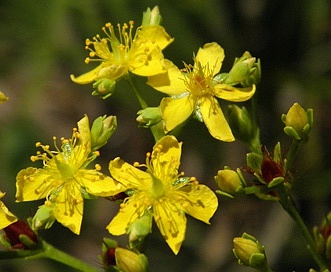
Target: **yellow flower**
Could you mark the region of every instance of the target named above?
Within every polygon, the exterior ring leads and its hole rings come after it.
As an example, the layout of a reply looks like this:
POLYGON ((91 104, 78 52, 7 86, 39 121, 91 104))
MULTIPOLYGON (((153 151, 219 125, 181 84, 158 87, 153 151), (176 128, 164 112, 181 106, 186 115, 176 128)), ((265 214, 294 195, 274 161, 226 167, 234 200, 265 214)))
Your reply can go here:
POLYGON ((119 158, 117 158, 110 162, 109 169, 114 179, 118 181, 119 192, 124 190, 129 195, 120 206, 119 212, 113 219, 107 227, 110 233, 114 235, 121 235, 126 233, 130 224, 141 218, 147 213, 151 212, 158 227, 162 235, 174 253, 177 254, 185 237, 186 227, 186 213, 197 219, 207 223, 217 209, 218 203, 216 196, 207 186, 199 184, 195 178, 184 177, 182 173, 178 173, 178 169, 180 164, 181 148, 182 144, 178 142, 174 136, 165 136, 156 143, 153 149, 152 153, 147 153, 146 164, 141 164, 136 163, 132 166, 119 158), (146 167, 146 171, 139 170, 137 167, 146 167))
POLYGON ((140 76, 148 76, 166 72, 165 68, 162 62, 163 58, 162 50, 174 40, 168 35, 163 27, 158 25, 152 25, 140 26, 133 37, 133 33, 134 23, 130 20, 129 25, 125 24, 121 27, 118 23, 117 27, 120 38, 116 36, 114 26, 108 22, 102 29, 106 35, 106 38, 102 38, 100 35, 96 35, 92 40, 86 39, 86 49, 90 51, 89 56, 84 62, 88 63, 91 61, 101 62, 101 64, 89 72, 78 77, 71 75, 71 79, 75 82, 81 84, 85 84, 105 78, 116 80, 130 72, 140 76))
MULTIPOLYGON (((1 200, 0 203, 0 229, 2 229, 13 223, 17 221, 17 219, 8 209, 1 200)), ((0 191, 0 199, 6 194, 0 191)))
POLYGON ((99 151, 91 152, 91 138, 88 118, 86 116, 78 122, 78 129, 73 129, 73 134, 71 139, 61 139, 61 148, 57 148, 55 136, 53 139, 56 151, 51 151, 48 145, 43 145, 37 142, 36 146, 42 148, 44 152, 37 152, 37 155, 31 157, 32 161, 43 160, 43 168, 36 168, 30 167, 22 170, 18 173, 16 185, 17 190, 16 195, 17 202, 36 200, 46 198, 45 206, 52 208, 56 220, 76 234, 80 233, 83 211, 83 198, 89 195, 102 196, 109 196, 112 192, 112 188, 116 188, 113 180, 98 171, 100 167, 96 164, 96 169, 85 169, 87 165, 97 157, 99 151))
POLYGON ((234 141, 233 135, 216 98, 220 98, 228 101, 239 102, 247 100, 252 97, 255 91, 255 84, 247 88, 239 88, 225 84, 221 84, 213 79, 215 75, 219 73, 224 56, 224 50, 216 43, 206 43, 203 48, 200 48, 194 60, 194 66, 186 65, 184 71, 178 69, 171 61, 165 61, 167 67, 168 73, 149 77, 148 84, 157 90, 170 95, 170 97, 163 98, 161 102, 161 109, 164 121, 164 126, 165 132, 169 132, 182 123, 194 113, 199 120, 205 123, 211 135, 217 139, 224 141, 234 141))

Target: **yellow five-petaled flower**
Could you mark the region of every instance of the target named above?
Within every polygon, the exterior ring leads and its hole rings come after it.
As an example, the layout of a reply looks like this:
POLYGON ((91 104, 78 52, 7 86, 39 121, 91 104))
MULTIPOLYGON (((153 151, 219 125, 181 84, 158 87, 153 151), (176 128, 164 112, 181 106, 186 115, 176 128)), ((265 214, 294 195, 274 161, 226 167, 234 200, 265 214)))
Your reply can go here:
POLYGON ((72 139, 61 139, 62 145, 60 149, 56 145, 56 138, 54 137, 56 151, 50 151, 49 145, 35 144, 42 148, 44 152, 37 152, 37 155, 31 157, 32 161, 42 160, 44 165, 43 168, 36 168, 30 167, 22 170, 18 173, 16 185, 17 189, 16 198, 18 202, 36 200, 46 198, 45 205, 51 209, 56 220, 76 234, 80 233, 83 211, 83 199, 85 195, 106 196, 111 194, 115 185, 114 180, 98 171, 99 166, 94 169, 86 169, 87 165, 96 158, 98 152, 91 152, 91 139, 89 123, 87 115, 78 122, 78 130, 74 129, 72 139))
POLYGON ((86 39, 86 49, 90 50, 89 57, 84 61, 88 63, 91 61, 97 61, 102 63, 89 72, 77 77, 71 75, 71 79, 75 82, 81 84, 85 84, 105 78, 110 79, 115 81, 130 72, 140 76, 149 76, 167 72, 162 62, 163 58, 162 50, 174 40, 168 35, 163 27, 159 25, 152 25, 140 26, 133 37, 133 22, 130 20, 129 25, 125 24, 123 26, 117 25, 119 37, 118 39, 113 25, 108 23, 102 28, 107 37, 103 39, 100 35, 96 35, 92 40, 86 39))
POLYGON ((218 201, 214 193, 207 186, 199 184, 195 178, 184 177, 183 174, 178 172, 180 161, 182 144, 178 142, 174 136, 165 136, 156 143, 153 149, 152 153, 147 153, 146 164, 141 165, 136 162, 133 166, 118 158, 114 159, 109 165, 110 172, 114 179, 118 181, 118 192, 130 192, 128 196, 120 206, 120 210, 110 223, 107 228, 112 235, 121 235, 127 233, 129 225, 148 213, 151 213, 161 233, 171 249, 176 254, 178 253, 185 237, 186 227, 186 213, 197 219, 207 223, 215 212, 218 205, 218 201), (146 171, 138 169, 138 167, 145 167, 146 171))
MULTIPOLYGON (((17 218, 12 214, 1 200, 0 201, 0 230, 17 221, 17 218)), ((0 191, 0 199, 6 194, 0 191)))
POLYGON ((214 80, 214 76, 219 73, 224 57, 224 52, 221 46, 214 42, 205 44, 203 48, 200 48, 194 59, 194 66, 186 65, 185 69, 181 70, 176 67, 172 62, 166 60, 167 73, 149 77, 148 84, 157 90, 170 95, 170 97, 163 98, 161 102, 161 108, 165 132, 169 132, 189 118, 194 112, 199 120, 204 122, 212 136, 217 139, 230 142, 234 140, 232 132, 225 118, 216 98, 220 98, 228 101, 239 102, 247 100, 252 97, 255 91, 255 84, 247 88, 239 88, 218 82, 214 80))

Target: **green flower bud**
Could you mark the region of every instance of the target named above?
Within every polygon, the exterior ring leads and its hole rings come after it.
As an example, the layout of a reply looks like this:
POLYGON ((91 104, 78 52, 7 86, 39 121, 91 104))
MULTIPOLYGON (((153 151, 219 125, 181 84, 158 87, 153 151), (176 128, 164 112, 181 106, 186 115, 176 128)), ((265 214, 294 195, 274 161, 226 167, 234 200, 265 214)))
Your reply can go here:
POLYGON ((313 110, 309 108, 306 112, 298 103, 294 103, 292 107, 291 107, 286 115, 284 113, 282 116, 282 120, 286 126, 285 125, 284 131, 286 134, 298 141, 303 140, 307 140, 308 138, 309 133, 311 129, 313 121, 313 110))
POLYGON ((250 115, 245 107, 241 108, 234 104, 228 106, 228 121, 234 136, 234 137, 250 147, 250 149, 258 151, 260 149, 259 132, 258 128, 255 129, 250 115))
POLYGON ((229 169, 225 169, 223 170, 219 170, 217 174, 217 176, 215 176, 215 180, 217 184, 220 189, 220 193, 227 196, 232 197, 237 194, 240 194, 243 190, 243 184, 244 184, 239 168, 236 173, 236 171, 229 169))
POLYGON ((46 204, 39 206, 37 211, 32 219, 31 224, 31 226, 33 230, 44 229, 48 229, 52 226, 56 219, 55 218, 53 211, 53 205, 49 202, 46 201, 47 204, 46 204))
POLYGON ((108 118, 105 114, 104 116, 96 118, 93 123, 91 129, 91 141, 92 151, 98 150, 100 148, 105 145, 116 129, 117 127, 117 121, 116 116, 108 116, 108 118))
POLYGON ((241 58, 236 58, 233 66, 225 79, 223 83, 231 85, 235 85, 240 84, 244 87, 248 87, 254 84, 255 84, 259 83, 261 75, 260 60, 256 60, 256 58, 252 57, 250 53, 246 51, 241 58))
POLYGON ((260 271, 268 271, 268 267, 267 260, 265 255, 264 248, 253 236, 244 233, 241 237, 237 237, 233 239, 233 252, 238 261, 239 264, 249 266, 254 268, 260 271))
POLYGON ((1 104, 8 100, 9 99, 4 93, 0 91, 0 104, 1 104))
POLYGON ((156 124, 160 122, 162 119, 161 111, 159 107, 147 107, 147 108, 140 110, 137 112, 138 116, 136 119, 139 124, 139 126, 147 128, 156 124))
POLYGON ((118 247, 115 249, 115 253, 116 265, 120 270, 120 271, 127 272, 143 272, 148 271, 148 261, 145 255, 143 254, 136 253, 130 250, 118 247))
POLYGON ((104 78, 98 80, 93 84, 93 88, 97 89, 93 91, 92 94, 94 96, 98 96, 102 98, 103 99, 105 99, 112 95, 115 90, 116 82, 116 81, 110 79, 104 78))
POLYGON ((150 212, 147 212, 144 216, 138 219, 129 225, 127 232, 128 235, 129 233, 129 238, 130 248, 134 248, 141 244, 145 237, 150 233, 151 233, 152 221, 152 216, 150 212))
POLYGON ((160 12, 158 6, 155 6, 152 10, 149 8, 144 12, 143 13, 142 26, 160 25, 162 18, 160 14, 160 12))

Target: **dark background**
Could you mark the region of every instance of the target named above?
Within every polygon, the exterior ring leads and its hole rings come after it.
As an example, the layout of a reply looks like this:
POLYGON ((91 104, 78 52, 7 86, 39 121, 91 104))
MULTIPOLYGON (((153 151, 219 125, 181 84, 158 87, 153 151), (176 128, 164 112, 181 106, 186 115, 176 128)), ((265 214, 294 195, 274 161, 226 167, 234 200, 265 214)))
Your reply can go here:
MULTIPOLYGON (((241 56, 245 50, 262 60, 262 80, 255 95, 258 100, 262 143, 272 150, 277 141, 281 141, 285 152, 290 142, 283 132, 283 125, 279 117, 295 102, 299 102, 304 108, 313 108, 315 121, 310 141, 299 154, 299 159, 295 166, 297 180, 293 190, 299 208, 310 229, 321 221, 330 208, 331 178, 331 140, 331 108, 331 3, 327 0, 270 0, 209 0, 161 0, 157 1, 101 0, 48 0, 12 0, 0 2, 0 89, 11 99, 0 107, 0 189, 7 193, 3 200, 12 212, 23 218, 33 215, 37 208, 42 202, 15 203, 15 176, 20 169, 32 165, 28 158, 35 153, 34 143, 39 140, 51 144, 51 136, 70 136, 72 128, 85 113, 92 119, 103 114, 118 116, 119 127, 107 146, 101 149, 103 172, 108 173, 107 166, 110 159, 120 156, 128 162, 144 161, 146 152, 152 150, 153 140, 148 130, 138 128, 135 119, 139 106, 127 82, 120 82, 113 96, 106 100, 90 96, 92 85, 75 85, 69 78, 70 74, 80 75, 93 67, 84 63, 87 52, 84 48, 84 40, 102 32, 101 28, 108 20, 114 24, 135 20, 136 26, 140 25, 142 12, 149 6, 159 5, 163 19, 163 25, 175 40, 164 52, 165 57, 182 67, 182 61, 192 63, 192 55, 205 43, 215 41, 224 48, 226 56, 221 71, 229 71, 235 57, 241 56)), ((308 254, 300 235, 290 218, 283 212, 278 204, 250 198, 230 200, 220 196, 218 210, 208 226, 188 217, 187 237, 178 256, 174 256, 155 228, 146 241, 145 251, 150 261, 151 271, 191 271, 195 272, 238 271, 253 271, 248 268, 238 266, 232 254, 232 238, 246 232, 256 236, 265 247, 270 264, 275 271, 306 271, 315 265, 308 254)), ((193 120, 188 123, 179 139, 184 142, 183 147, 182 167, 188 175, 196 176, 200 182, 216 189, 213 179, 218 170, 227 165, 234 168, 244 165, 247 149, 240 143, 222 143, 212 138, 204 126, 193 120)), ((86 201, 81 236, 76 236, 56 222, 49 231, 42 231, 41 235, 58 247, 96 266, 100 263, 97 256, 100 252, 102 237, 110 237, 105 228, 119 207, 101 198, 97 201, 86 201)), ((0 271, 72 271, 68 268, 47 260, 25 261, 12 261, 0 260, 0 271)), ((158 106, 161 95, 144 85, 145 78, 139 81, 150 106, 158 106)), ((222 107, 225 113, 228 103, 222 102, 222 107)), ((119 239, 124 246, 127 241, 124 237, 119 239)))

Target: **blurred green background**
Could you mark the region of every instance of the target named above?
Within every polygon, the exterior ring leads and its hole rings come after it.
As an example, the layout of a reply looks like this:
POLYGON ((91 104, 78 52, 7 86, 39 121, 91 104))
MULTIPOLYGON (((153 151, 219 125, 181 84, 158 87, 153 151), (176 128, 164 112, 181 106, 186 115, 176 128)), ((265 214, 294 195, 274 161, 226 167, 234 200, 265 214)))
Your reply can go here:
MULTIPOLYGON (((32 165, 28 158, 35 153, 34 143, 39 140, 51 144, 51 136, 70 136, 72 128, 85 113, 92 119, 100 115, 117 115, 119 128, 106 146, 101 150, 103 170, 107 174, 107 165, 110 159, 120 156, 128 162, 144 161, 146 152, 152 149, 153 140, 148 130, 138 128, 135 119, 139 106, 127 82, 120 82, 114 95, 105 101, 91 96, 92 85, 75 85, 69 78, 70 74, 78 75, 91 69, 92 65, 85 65, 84 60, 87 55, 84 45, 85 38, 101 33, 101 27, 109 21, 115 24, 134 20, 137 27, 141 21, 142 12, 148 7, 159 6, 163 19, 162 25, 175 40, 164 52, 165 57, 182 67, 182 61, 192 63, 192 55, 205 43, 214 41, 223 46, 226 55, 222 71, 230 70, 235 57, 241 56, 246 50, 262 60, 262 79, 256 94, 259 106, 262 143, 271 150, 277 141, 282 141, 285 153, 290 141, 282 132, 283 126, 279 117, 295 102, 299 102, 305 108, 313 108, 315 121, 310 141, 300 153, 295 172, 298 180, 294 187, 296 201, 309 227, 318 224, 330 209, 331 181, 331 16, 331 3, 327 0, 209 0, 130 0, 28 0, 13 0, 0 2, 0 89, 11 99, 0 107, 0 189, 8 193, 3 199, 12 212, 23 218, 33 215, 37 208, 42 202, 15 203, 15 176, 20 169, 32 165)), ((231 200, 219 197, 219 209, 208 226, 189 218, 188 222, 187 237, 178 256, 174 256, 155 228, 146 241, 145 252, 149 258, 151 271, 189 271, 198 272, 235 271, 252 271, 251 269, 238 266, 232 254, 232 239, 245 231, 255 236, 265 245, 270 264, 275 271, 306 271, 314 265, 293 223, 277 204, 249 198, 231 200)), ((204 126, 193 120, 187 124, 179 140, 184 141, 182 164, 183 171, 216 190, 212 177, 225 165, 235 168, 244 164, 247 150, 241 143, 221 143, 211 137, 204 126)), ((79 238, 57 223, 50 230, 41 232, 42 236, 56 246, 96 266, 100 264, 97 256, 100 252, 102 237, 109 237, 105 227, 119 208, 113 203, 102 199, 98 201, 86 201, 82 232, 79 238)), ((26 262, 20 260, 0 260, 0 271, 73 271, 46 259, 26 262)), ((144 79, 139 81, 151 106, 157 106, 162 96, 144 85, 144 79)), ((118 239, 122 245, 126 244, 126 237, 118 239)), ((225 112, 228 103, 221 103, 225 112)))

